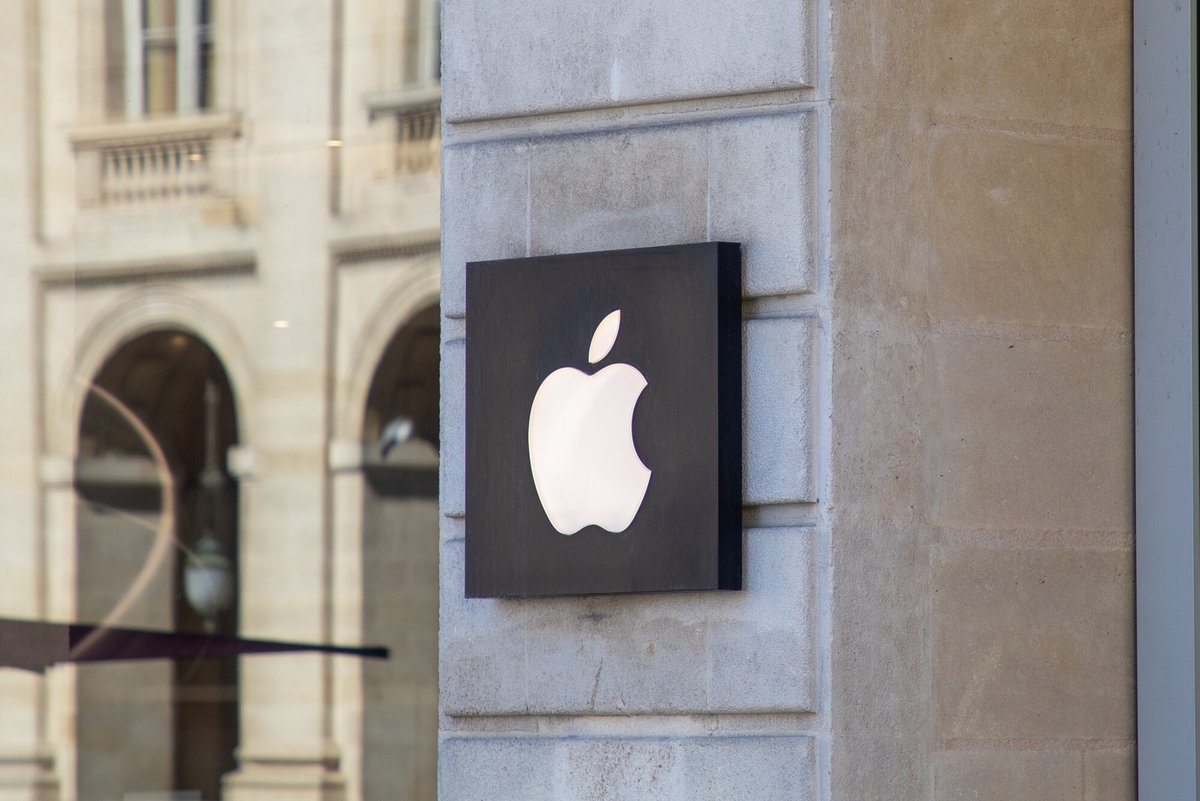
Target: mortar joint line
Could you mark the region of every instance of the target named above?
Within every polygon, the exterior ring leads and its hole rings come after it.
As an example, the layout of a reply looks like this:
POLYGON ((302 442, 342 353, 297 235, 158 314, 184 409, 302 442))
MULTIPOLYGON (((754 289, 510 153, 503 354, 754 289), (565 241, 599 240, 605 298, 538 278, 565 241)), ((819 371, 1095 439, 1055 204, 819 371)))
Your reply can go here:
POLYGON ((731 120, 814 112, 829 105, 829 99, 790 99, 758 104, 748 103, 715 106, 720 100, 738 99, 742 96, 724 96, 693 101, 668 101, 661 103, 574 110, 526 116, 447 123, 442 147, 501 143, 536 138, 540 140, 570 136, 602 134, 633 130, 723 122, 731 120), (687 102, 697 103, 696 107, 680 109, 672 106, 687 102))

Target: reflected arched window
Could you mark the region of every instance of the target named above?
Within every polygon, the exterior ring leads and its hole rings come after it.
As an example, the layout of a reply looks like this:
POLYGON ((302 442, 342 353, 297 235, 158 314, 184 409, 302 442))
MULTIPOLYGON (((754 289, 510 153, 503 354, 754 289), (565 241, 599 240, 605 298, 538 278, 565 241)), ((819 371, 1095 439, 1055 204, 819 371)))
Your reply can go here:
MULTIPOLYGON (((96 374, 81 415, 76 470, 76 604, 79 621, 169 631, 237 635, 238 603, 235 592, 212 607, 187 588, 188 568, 220 558, 227 568, 230 587, 236 587, 239 561, 238 487, 225 468, 225 454, 239 439, 232 387, 215 352, 189 332, 167 330, 143 334, 118 347, 96 374), (160 551, 153 546, 165 523, 172 546, 160 551), (159 472, 147 438, 167 462, 167 476, 159 472), (173 515, 165 515, 165 492, 171 493, 173 515)), ((76 673, 77 718, 74 729, 78 752, 76 797, 81 801, 106 801, 139 792, 171 793, 170 797, 218 799, 222 778, 236 767, 240 682, 237 658, 190 658, 81 666, 76 673)))
POLYGON ((380 360, 369 390, 364 430, 362 639, 392 647, 391 661, 363 663, 362 770, 362 799, 436 800, 437 721, 438 529, 439 311, 435 306, 417 315, 398 330, 380 360))

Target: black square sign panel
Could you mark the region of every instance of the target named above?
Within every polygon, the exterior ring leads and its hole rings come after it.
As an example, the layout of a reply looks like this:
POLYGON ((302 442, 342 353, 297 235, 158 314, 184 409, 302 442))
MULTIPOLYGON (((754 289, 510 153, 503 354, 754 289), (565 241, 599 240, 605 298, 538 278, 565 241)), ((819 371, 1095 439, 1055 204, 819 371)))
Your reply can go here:
POLYGON ((466 372, 466 595, 470 597, 535 596, 741 588, 741 404, 740 245, 728 243, 699 244, 480 262, 467 264, 466 372))

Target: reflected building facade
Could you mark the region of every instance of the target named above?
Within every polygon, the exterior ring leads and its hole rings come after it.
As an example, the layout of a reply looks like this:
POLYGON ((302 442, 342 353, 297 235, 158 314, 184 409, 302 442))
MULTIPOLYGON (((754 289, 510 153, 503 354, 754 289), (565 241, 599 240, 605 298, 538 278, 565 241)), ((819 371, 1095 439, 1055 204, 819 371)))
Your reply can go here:
POLYGON ((8 146, 0 158, 0 228, 4 420, 0 424, 0 513, 6 518, 0 616, 391 647, 386 663, 306 654, 57 666, 40 673, 0 666, 0 800, 101 801, 184 799, 431 799, 435 797, 437 710, 437 567, 439 275, 439 60, 437 0, 330 0, 285 4, 240 4, 227 0, 74 0, 14 3, 0 39, 0 129, 8 146), (190 574, 216 564, 234 590, 207 602, 189 584, 190 574))

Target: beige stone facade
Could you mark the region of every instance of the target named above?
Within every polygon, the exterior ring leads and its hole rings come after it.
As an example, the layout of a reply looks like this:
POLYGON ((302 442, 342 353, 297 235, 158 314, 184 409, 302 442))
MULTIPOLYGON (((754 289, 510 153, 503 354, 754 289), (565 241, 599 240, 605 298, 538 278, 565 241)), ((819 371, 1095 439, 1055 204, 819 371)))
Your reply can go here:
POLYGON ((834 4, 833 125, 834 442, 832 469, 837 510, 834 539, 832 784, 835 798, 1126 799, 1134 798, 1134 680, 1132 506, 1132 257, 1130 8, 1127 3, 977 6, 949 3, 850 4, 834 4))
POLYGON ((1132 450, 1131 20, 1128 6, 772 0, 738 7, 706 2, 596 3, 566 12, 547 0, 494 4, 465 0, 445 5, 443 304, 449 341, 443 352, 442 797, 865 799, 1133 798, 1135 736, 1132 450), (738 600, 703 594, 666 598, 529 599, 520 603, 462 600, 462 440, 452 437, 462 421, 462 261, 706 240, 743 242, 746 592, 738 600))
MULTIPOLYGON (((149 457, 106 429, 86 382, 119 388, 177 448, 180 476, 196 476, 201 382, 169 374, 162 351, 177 346, 223 389, 223 473, 236 492, 237 634, 317 642, 382 641, 394 650, 388 664, 308 655, 252 657, 207 696, 234 706, 237 750, 207 772, 232 801, 515 798, 1128 801, 1135 796, 1130 10, 1126 5, 823 0, 595 2, 443 0, 444 53, 432 33, 436 2, 179 0, 209 27, 158 26, 153 37, 118 24, 139 2, 13 0, 0 34, 0 166, 0 616, 168 627, 180 618, 179 555, 139 579, 162 506, 108 503, 163 484, 149 457), (744 243, 744 592, 496 601, 463 598, 465 261, 708 240, 744 243), (385 455, 379 440, 399 408, 419 434, 385 455), (188 68, 159 73, 164 41, 188 68)), ((43 674, 0 666, 0 801, 156 801, 181 791, 180 699, 196 689, 162 664, 52 667, 43 674)))

